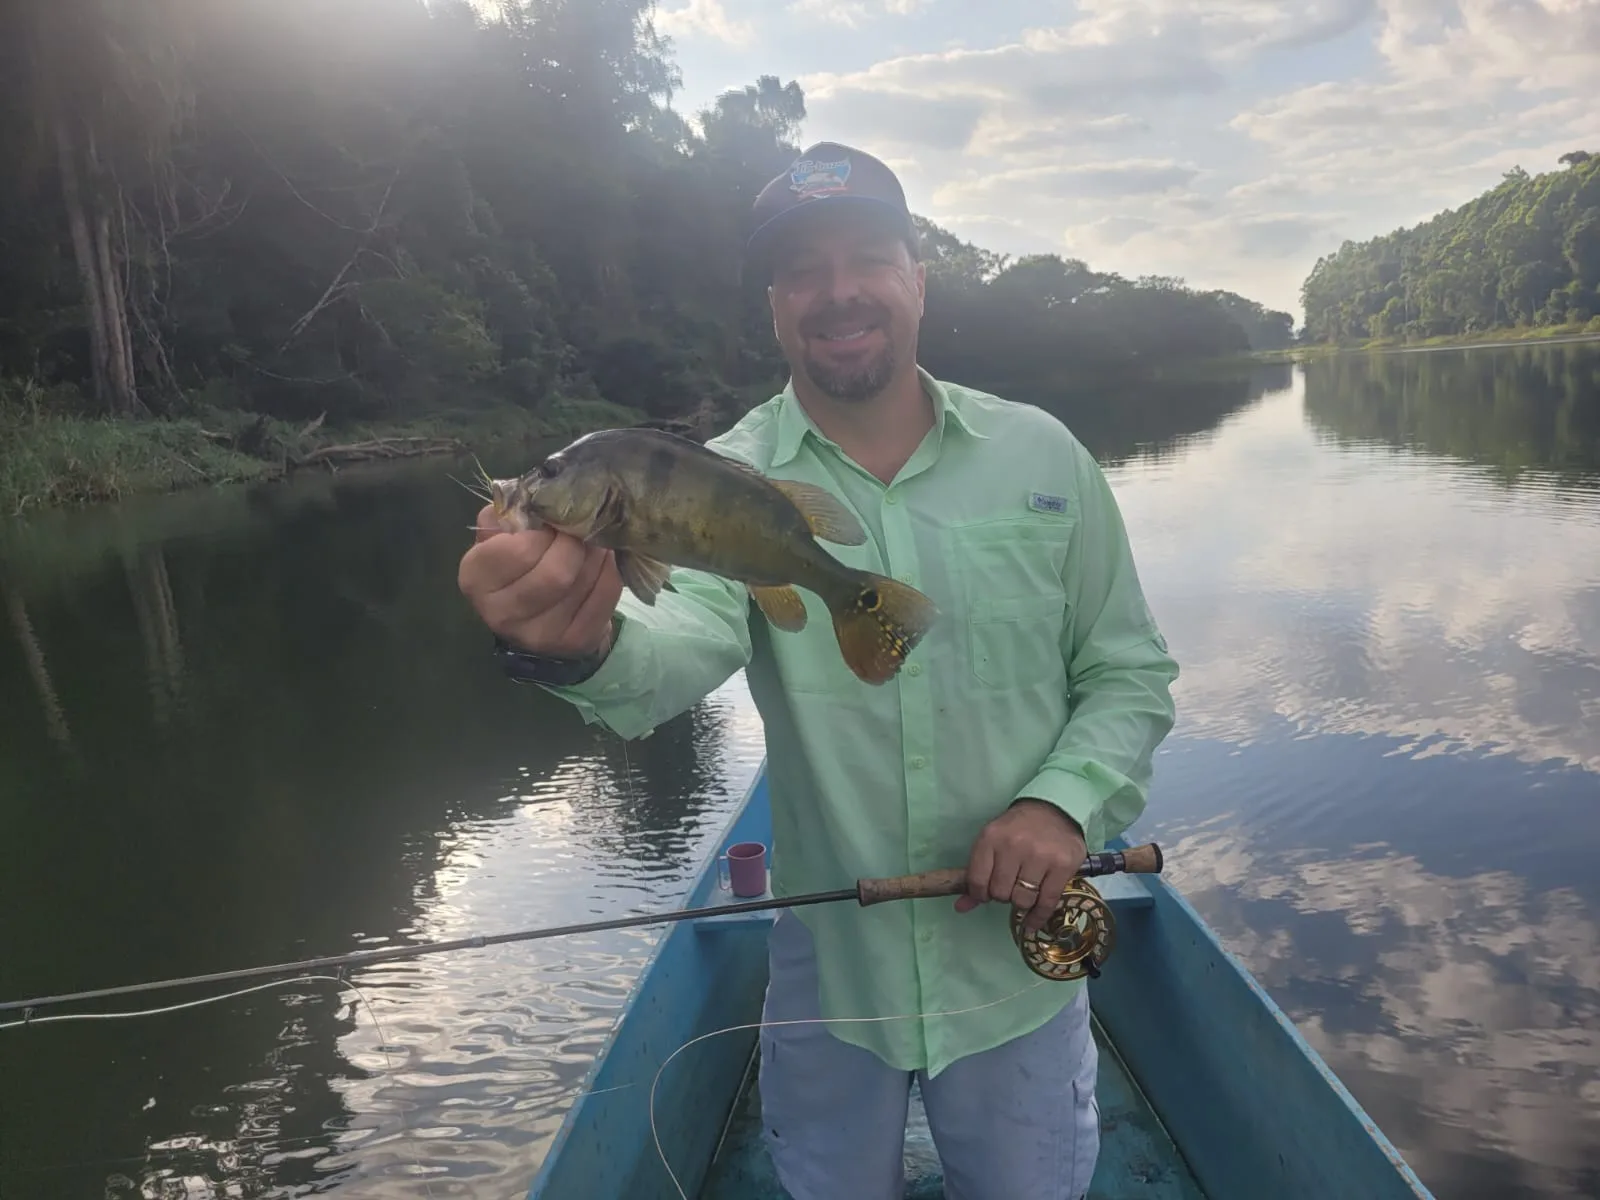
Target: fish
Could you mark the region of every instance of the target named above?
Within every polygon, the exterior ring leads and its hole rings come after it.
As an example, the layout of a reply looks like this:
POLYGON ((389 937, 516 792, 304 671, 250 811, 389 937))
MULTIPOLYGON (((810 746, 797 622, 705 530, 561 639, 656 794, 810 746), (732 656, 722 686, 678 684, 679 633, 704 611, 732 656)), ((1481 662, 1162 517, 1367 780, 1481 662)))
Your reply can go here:
POLYGON ((742 584, 775 628, 796 633, 807 624, 807 612, 797 586, 815 594, 828 609, 839 649, 849 669, 866 684, 881 685, 891 680, 939 617, 937 606, 923 592, 889 577, 843 564, 819 543, 861 545, 868 538, 859 521, 841 501, 821 487, 805 482, 769 478, 745 463, 668 431, 636 427, 596 431, 580 437, 517 478, 487 480, 488 497, 501 527, 510 531, 547 526, 613 552, 621 580, 643 604, 654 606, 674 567, 705 571, 742 584))

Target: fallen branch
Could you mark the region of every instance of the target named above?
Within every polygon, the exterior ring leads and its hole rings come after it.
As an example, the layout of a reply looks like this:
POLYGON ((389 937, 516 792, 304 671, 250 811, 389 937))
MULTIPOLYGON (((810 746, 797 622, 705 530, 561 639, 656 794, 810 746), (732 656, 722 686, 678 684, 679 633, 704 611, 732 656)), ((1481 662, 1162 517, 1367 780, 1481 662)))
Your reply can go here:
POLYGON ((465 453, 466 446, 455 438, 415 436, 410 437, 384 437, 361 442, 325 446, 294 458, 295 465, 304 466, 322 463, 345 463, 449 453, 465 453))

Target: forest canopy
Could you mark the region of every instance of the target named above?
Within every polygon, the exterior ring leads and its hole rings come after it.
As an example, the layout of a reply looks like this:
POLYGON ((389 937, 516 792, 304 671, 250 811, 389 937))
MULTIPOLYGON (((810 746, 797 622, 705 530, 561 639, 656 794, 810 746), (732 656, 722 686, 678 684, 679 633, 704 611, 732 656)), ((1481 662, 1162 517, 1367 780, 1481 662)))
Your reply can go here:
POLYGON ((1579 149, 1560 156, 1561 169, 1534 176, 1519 168, 1506 172, 1500 184, 1459 208, 1441 213, 1422 224, 1359 243, 1346 241, 1335 253, 1320 259, 1302 287, 1306 341, 1339 343, 1376 338, 1418 339, 1517 328, 1584 325, 1600 315, 1600 156, 1579 149))
MULTIPOLYGON (((692 124, 669 105, 680 78, 644 0, 517 0, 487 16, 462 0, 146 0, 65 0, 9 7, 0 22, 0 149, 13 167, 0 183, 0 245, 10 280, 0 295, 0 420, 23 404, 64 415, 186 417, 234 410, 295 422, 399 421, 435 411, 514 406, 534 414, 601 399, 666 418, 711 408, 726 418, 784 378, 762 292, 741 281, 740 254, 753 195, 796 154, 806 101, 798 85, 768 75, 722 96, 692 124)), ((923 362, 933 371, 978 381, 1055 372, 1099 376, 1289 344, 1293 319, 1229 292, 1196 292, 1174 278, 1129 279, 1051 254, 1011 260, 979 249, 924 221, 930 282, 923 362)))

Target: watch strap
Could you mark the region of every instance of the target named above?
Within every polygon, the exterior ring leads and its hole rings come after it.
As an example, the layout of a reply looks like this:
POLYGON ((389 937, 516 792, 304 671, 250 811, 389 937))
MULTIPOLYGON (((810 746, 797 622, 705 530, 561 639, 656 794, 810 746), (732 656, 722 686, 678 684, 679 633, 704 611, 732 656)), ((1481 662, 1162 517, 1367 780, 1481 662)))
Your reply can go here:
MULTIPOLYGON (((502 668, 513 681, 558 686, 571 686, 583 682, 596 673, 607 657, 600 652, 573 658, 537 654, 517 648, 496 635, 494 642, 494 653, 502 668)), ((620 614, 614 614, 612 619, 613 627, 612 646, 620 630, 620 614)))

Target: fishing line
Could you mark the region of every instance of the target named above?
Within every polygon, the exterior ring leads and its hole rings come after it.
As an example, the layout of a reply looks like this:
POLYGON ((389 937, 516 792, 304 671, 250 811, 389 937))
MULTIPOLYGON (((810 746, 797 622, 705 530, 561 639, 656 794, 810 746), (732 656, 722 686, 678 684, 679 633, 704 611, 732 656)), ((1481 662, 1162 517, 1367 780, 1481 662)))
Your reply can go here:
POLYGON ((804 1018, 768 1021, 732 1026, 707 1032, 694 1038, 677 1048, 658 1068, 652 1081, 649 1102, 649 1116, 652 1135, 659 1158, 681 1200, 689 1199, 668 1161, 660 1140, 655 1115, 655 1097, 660 1077, 672 1060, 682 1051, 699 1042, 729 1032, 793 1025, 859 1023, 881 1023, 891 1021, 961 1016, 1000 1005, 1018 997, 1050 981, 1042 978, 1033 983, 1001 998, 970 1007, 942 1012, 916 1013, 877 1017, 804 1018))
MULTIPOLYGON (((679 1054, 700 1042, 732 1032, 796 1025, 864 1024, 967 1015, 1004 1004, 1048 982, 1042 978, 1008 995, 977 1005, 954 1010, 873 1017, 802 1018, 756 1022, 725 1027, 703 1033, 678 1046, 660 1065, 651 1080, 648 1111, 652 1135, 658 1157, 682 1200, 689 1200, 661 1145, 655 1112, 656 1096, 661 1075, 679 1054)), ((158 1008, 120 1012, 69 1014, 21 1019, 0 1024, 0 1030, 53 1022, 83 1020, 110 1020, 161 1015, 228 1000, 302 981, 328 982, 353 991, 375 1027, 389 1076, 394 1076, 394 1064, 387 1038, 370 1000, 357 984, 338 976, 308 974, 269 982, 231 992, 158 1008)), ((608 1087, 580 1091, 574 1100, 642 1087, 642 1080, 608 1087)), ((428 1196, 433 1196, 431 1184, 418 1157, 411 1156, 428 1196)), ((19 1169, 33 1171, 95 1165, 89 1162, 77 1162, 45 1167, 24 1167, 19 1169)), ((280 1149, 293 1144, 318 1140, 319 1134, 275 1143, 280 1149)), ((149 1160, 147 1156, 102 1160, 106 1164, 149 1160)), ((408 1138, 411 1132, 402 1109, 397 1111, 402 1131, 408 1138)))
MULTIPOLYGON (((321 975, 302 975, 291 979, 277 980, 227 993, 162 1007, 135 1011, 67 1014, 57 1016, 29 1017, 0 1024, 0 1030, 56 1022, 80 1020, 108 1020, 159 1015, 222 1001, 304 980, 341 982, 337 977, 321 975)), ((345 983, 341 985, 354 988, 353 984, 345 983)))
MULTIPOLYGON (((358 985, 339 976, 307 974, 256 985, 231 992, 158 1008, 120 1012, 80 1013, 38 1017, 26 1016, 22 1019, 0 1023, 0 1030, 64 1021, 97 1020, 111 1020, 161 1015, 223 1001, 304 981, 330 982, 354 992, 374 1025, 389 1077, 394 1075, 394 1062, 390 1052, 388 1040, 370 1000, 358 985)), ((425 1191, 431 1198, 433 1194, 422 1163, 413 1156, 412 1162, 423 1179, 425 1191)), ((396 1109, 403 1134, 410 1135, 403 1109, 396 1109)), ((133 1158, 112 1161, 137 1161, 133 1158)), ((66 1164, 72 1166, 89 1164, 66 1164)))

